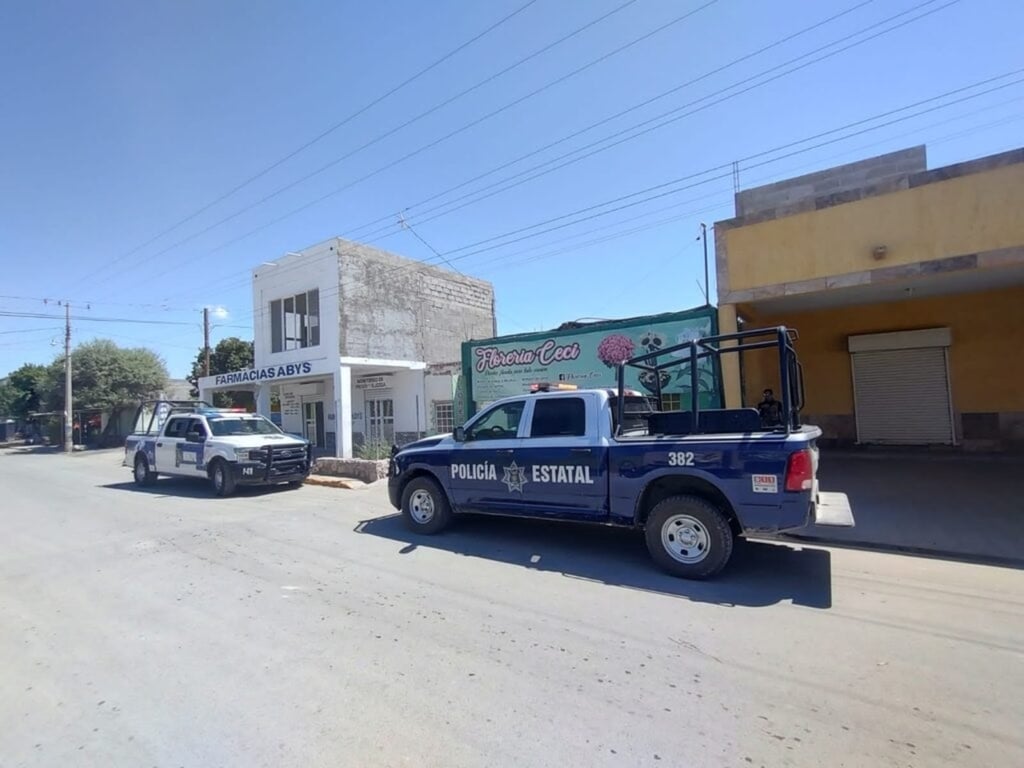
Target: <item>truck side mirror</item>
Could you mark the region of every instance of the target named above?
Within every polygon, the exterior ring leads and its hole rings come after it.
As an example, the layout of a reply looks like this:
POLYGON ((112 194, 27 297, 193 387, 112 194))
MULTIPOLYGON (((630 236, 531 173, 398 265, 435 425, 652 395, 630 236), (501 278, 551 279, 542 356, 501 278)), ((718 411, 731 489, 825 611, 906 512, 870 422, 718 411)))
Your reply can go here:
POLYGON ((186 442, 193 443, 201 443, 205 441, 205 436, 201 434, 192 432, 186 434, 185 438, 186 442))
POLYGON ((464 442, 466 438, 465 430, 463 426, 459 426, 454 428, 453 433, 453 438, 455 442, 464 442))

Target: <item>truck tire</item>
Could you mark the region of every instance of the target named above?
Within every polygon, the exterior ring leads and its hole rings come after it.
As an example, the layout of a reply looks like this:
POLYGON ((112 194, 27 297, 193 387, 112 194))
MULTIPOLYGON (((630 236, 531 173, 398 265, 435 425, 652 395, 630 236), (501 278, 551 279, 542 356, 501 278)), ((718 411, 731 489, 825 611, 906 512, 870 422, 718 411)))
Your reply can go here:
POLYGON ((733 549, 734 535, 727 517, 716 505, 701 496, 679 495, 664 499, 651 510, 645 525, 645 540, 652 559, 665 570, 674 575, 690 579, 705 579, 717 574, 729 561, 733 549))
POLYGON ((149 486, 155 481, 156 475, 150 470, 147 458, 142 453, 135 457, 133 472, 135 484, 139 486, 149 486))
POLYGON ((235 490, 235 480, 226 463, 222 459, 217 459, 212 464, 209 471, 209 476, 212 487, 216 495, 223 497, 230 496, 235 490))
POLYGON ((407 484, 402 495, 401 510, 404 521, 408 529, 416 533, 429 535, 438 533, 448 526, 452 517, 451 508, 444 490, 430 477, 416 477, 407 484))

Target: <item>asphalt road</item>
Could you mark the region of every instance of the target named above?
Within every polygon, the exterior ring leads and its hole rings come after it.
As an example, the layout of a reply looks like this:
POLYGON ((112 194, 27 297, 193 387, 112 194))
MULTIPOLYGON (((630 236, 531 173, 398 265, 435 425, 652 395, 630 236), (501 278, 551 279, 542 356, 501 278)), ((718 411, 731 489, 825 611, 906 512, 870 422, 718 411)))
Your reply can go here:
POLYGON ((1019 570, 853 551, 746 542, 721 580, 705 584, 675 580, 652 569, 638 537, 628 532, 472 517, 444 536, 422 539, 406 534, 377 489, 350 491, 313 487, 212 499, 204 486, 162 479, 153 489, 136 489, 114 453, 66 456, 4 453, 0 455, 0 765, 7 766, 830 766, 1024 766, 1024 574, 1019 570))

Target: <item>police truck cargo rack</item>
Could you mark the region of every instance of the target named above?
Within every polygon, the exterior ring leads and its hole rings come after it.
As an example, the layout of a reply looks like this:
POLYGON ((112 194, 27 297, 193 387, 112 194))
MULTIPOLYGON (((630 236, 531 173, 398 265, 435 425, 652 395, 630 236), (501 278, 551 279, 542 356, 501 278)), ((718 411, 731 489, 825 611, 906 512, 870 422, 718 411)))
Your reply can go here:
POLYGON ((207 479, 216 495, 229 496, 238 485, 270 485, 286 483, 294 487, 300 486, 312 469, 312 446, 307 440, 283 432, 269 420, 240 408, 214 408, 205 402, 151 401, 140 406, 136 419, 136 431, 126 439, 123 465, 132 468, 136 485, 150 485, 161 475, 207 479))
POLYGON ((719 572, 731 558, 735 537, 792 531, 812 524, 848 527, 855 523, 845 495, 819 492, 817 478, 819 428, 801 424, 800 411, 804 403, 803 378, 795 347, 798 334, 789 328, 779 327, 706 337, 632 358, 619 365, 616 389, 585 389, 536 385, 530 392, 496 401, 449 435, 427 438, 393 450, 388 475, 389 498, 411 530, 424 534, 440 533, 457 513, 477 513, 595 523, 641 529, 653 561, 669 572, 687 578, 708 578, 719 572), (764 423, 756 408, 700 408, 698 371, 702 360, 717 366, 720 355, 765 349, 777 349, 782 400, 779 423, 764 423), (691 391, 686 410, 662 411, 659 386, 651 399, 625 388, 627 370, 645 372, 660 384, 664 371, 681 366, 688 371, 691 391))

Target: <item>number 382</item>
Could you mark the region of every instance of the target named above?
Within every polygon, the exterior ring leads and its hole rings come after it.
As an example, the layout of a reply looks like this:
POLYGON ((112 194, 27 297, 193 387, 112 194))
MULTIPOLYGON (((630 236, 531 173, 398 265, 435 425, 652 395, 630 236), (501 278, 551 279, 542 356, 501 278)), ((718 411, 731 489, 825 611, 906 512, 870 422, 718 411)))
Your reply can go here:
POLYGON ((668 454, 668 462, 669 466, 686 467, 694 466, 695 457, 693 452, 672 452, 668 454))

